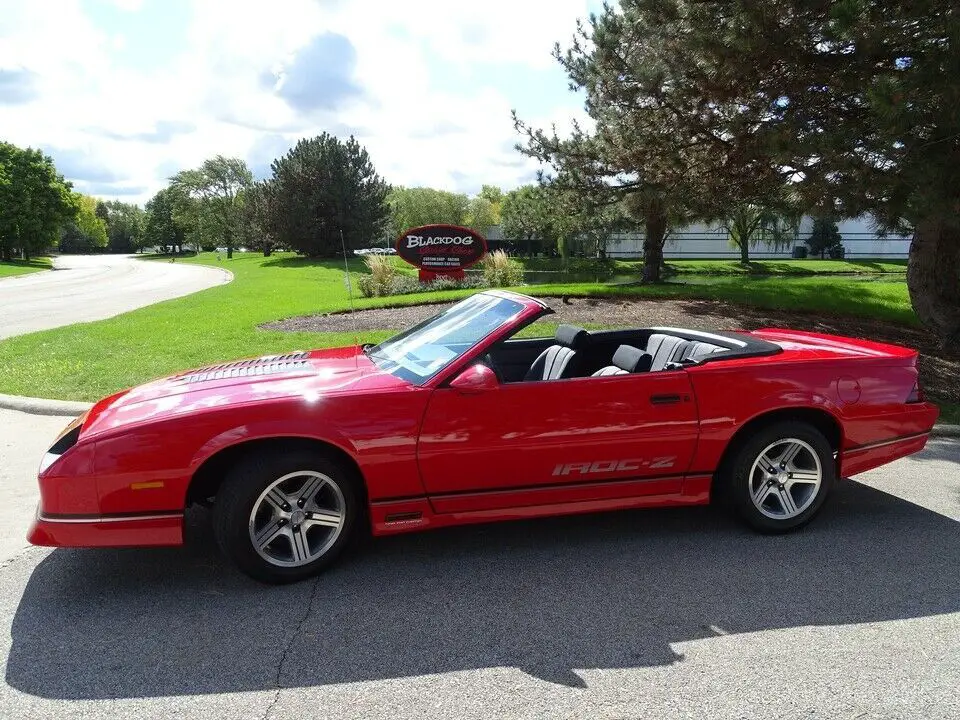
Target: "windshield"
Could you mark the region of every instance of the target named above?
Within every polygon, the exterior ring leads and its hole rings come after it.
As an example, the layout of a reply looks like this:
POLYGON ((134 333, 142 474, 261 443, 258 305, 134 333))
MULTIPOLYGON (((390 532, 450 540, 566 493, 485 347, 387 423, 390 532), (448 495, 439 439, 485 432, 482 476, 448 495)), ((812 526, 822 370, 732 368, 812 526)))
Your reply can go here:
POLYGON ((381 369, 414 384, 421 385, 468 351, 484 338, 521 313, 523 305, 507 298, 481 293, 459 302, 436 315, 370 349, 367 354, 381 369))

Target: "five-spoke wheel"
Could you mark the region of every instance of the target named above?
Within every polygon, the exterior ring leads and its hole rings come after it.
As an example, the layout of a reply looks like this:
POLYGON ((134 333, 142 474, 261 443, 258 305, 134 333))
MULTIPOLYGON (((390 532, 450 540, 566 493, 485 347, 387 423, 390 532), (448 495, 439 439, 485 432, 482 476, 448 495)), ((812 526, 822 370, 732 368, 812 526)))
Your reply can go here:
POLYGON ((822 480, 822 467, 816 452, 808 443, 796 438, 785 438, 774 442, 765 448, 754 462, 750 472, 750 491, 755 506, 763 514, 774 519, 785 519, 794 517, 806 510, 815 499, 822 480))
POLYGON ((359 508, 356 479, 348 469, 313 451, 299 449, 288 452, 256 453, 246 456, 232 468, 223 482, 230 492, 219 492, 214 507, 214 528, 219 544, 229 557, 247 574, 259 580, 274 583, 295 581, 314 574, 333 561, 342 550, 352 530, 359 508))
POLYGON ((289 473, 277 479, 266 488, 254 504, 249 517, 249 533, 256 550, 265 560, 279 566, 287 567, 304 565, 323 555, 337 539, 344 526, 345 501, 340 487, 327 476, 315 471, 302 471, 289 473))
POLYGON ((836 469, 832 448, 821 432, 811 425, 796 420, 768 425, 742 443, 723 471, 720 478, 743 518, 755 528, 770 532, 790 530, 808 522, 820 508, 835 479, 836 469))

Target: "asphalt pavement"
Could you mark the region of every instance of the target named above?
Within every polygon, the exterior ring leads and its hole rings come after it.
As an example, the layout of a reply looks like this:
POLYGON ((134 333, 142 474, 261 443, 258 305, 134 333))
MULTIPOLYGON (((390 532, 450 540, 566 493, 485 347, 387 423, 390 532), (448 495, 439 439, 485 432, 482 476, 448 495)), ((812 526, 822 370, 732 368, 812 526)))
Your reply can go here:
POLYGON ((374 540, 316 581, 285 587, 262 587, 231 570, 213 549, 204 513, 191 516, 188 546, 174 549, 54 550, 26 547, 23 537, 37 501, 34 476, 40 455, 67 419, 0 411, 0 651, 4 683, 0 684, 0 716, 14 718, 486 718, 958 718, 960 706, 960 440, 933 439, 923 453, 841 483, 816 521, 803 532, 777 537, 758 536, 711 508, 627 512, 463 528, 374 540))
POLYGON ((232 280, 232 274, 222 269, 165 261, 145 261, 122 255, 65 255, 54 259, 54 270, 7 278, 0 281, 0 339, 75 323, 104 319, 161 301, 193 293, 232 280))

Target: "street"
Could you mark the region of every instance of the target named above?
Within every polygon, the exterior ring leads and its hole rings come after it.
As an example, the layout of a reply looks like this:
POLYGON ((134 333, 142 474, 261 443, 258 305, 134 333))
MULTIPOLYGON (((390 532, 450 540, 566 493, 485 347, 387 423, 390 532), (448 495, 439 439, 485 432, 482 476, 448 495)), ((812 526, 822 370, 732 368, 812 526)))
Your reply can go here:
POLYGON ((39 456, 67 419, 0 411, 0 656, 5 660, 0 702, 3 717, 356 718, 520 717, 621 718, 953 718, 960 716, 956 687, 960 678, 960 442, 935 438, 921 454, 840 484, 821 515, 807 530, 778 538, 755 535, 713 509, 627 512, 463 528, 371 541, 316 581, 281 588, 257 585, 227 567, 216 552, 202 511, 191 518, 187 548, 143 550, 55 550, 27 547, 23 537, 36 503, 34 474, 39 456))
POLYGON ((75 323, 104 319, 161 301, 193 293, 232 280, 232 275, 224 270, 168 261, 145 261, 118 255, 64 255, 54 259, 54 270, 13 277, 0 280, 0 306, 4 309, 0 324, 0 339, 75 323))

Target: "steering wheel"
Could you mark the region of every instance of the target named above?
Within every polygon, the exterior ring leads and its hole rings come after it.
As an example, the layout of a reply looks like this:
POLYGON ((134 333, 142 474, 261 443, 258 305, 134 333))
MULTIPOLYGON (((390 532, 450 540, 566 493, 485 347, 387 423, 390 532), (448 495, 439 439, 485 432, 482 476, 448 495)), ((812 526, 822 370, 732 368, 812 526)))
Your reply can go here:
POLYGON ((499 384, 503 384, 504 380, 501 372, 490 353, 488 353, 480 358, 480 361, 492 370, 499 384))

